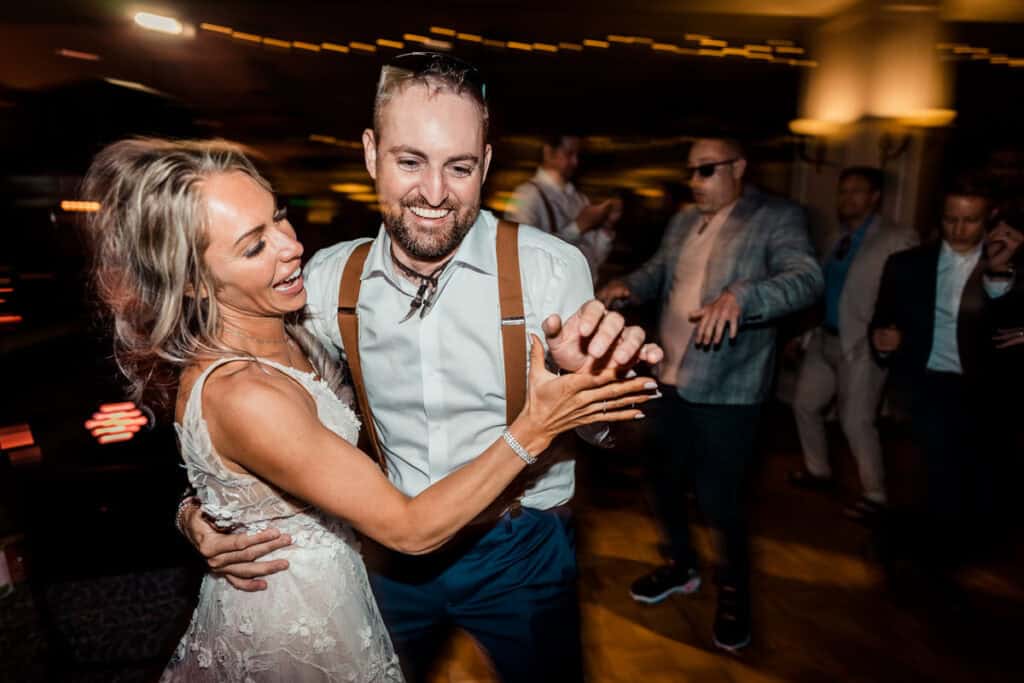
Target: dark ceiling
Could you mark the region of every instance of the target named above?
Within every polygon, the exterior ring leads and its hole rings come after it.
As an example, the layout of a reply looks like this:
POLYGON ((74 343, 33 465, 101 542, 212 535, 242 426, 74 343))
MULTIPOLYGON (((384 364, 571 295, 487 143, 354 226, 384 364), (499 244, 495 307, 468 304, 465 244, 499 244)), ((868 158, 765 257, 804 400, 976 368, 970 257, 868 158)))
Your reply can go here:
MULTIPOLYGON (((529 135, 566 128, 595 137, 597 147, 620 151, 638 143, 646 158, 658 160, 655 148, 678 154, 677 137, 724 130, 763 140, 786 134, 787 121, 795 117, 803 73, 812 65, 790 60, 814 60, 812 37, 824 14, 850 3, 844 0, 693 0, 656 0, 629 4, 604 0, 519 0, 359 3, 343 2, 175 1, 159 6, 99 0, 62 1, 5 6, 0 31, 0 123, 7 166, 13 171, 33 171, 35 166, 65 166, 70 173, 102 142, 129 133, 224 136, 249 143, 273 161, 307 174, 328 173, 336 180, 361 174, 356 140, 369 121, 373 87, 380 65, 399 51, 423 47, 411 35, 447 42, 453 52, 478 64, 486 74, 501 162, 532 158, 529 135), (171 36, 141 29, 130 18, 142 9, 177 17, 193 35, 171 36), (721 44, 700 45, 701 36, 737 48, 768 45, 775 59, 689 54, 685 51, 721 50, 721 44), (610 40, 607 46, 583 46, 585 40, 610 40), (325 49, 325 44, 347 46, 347 54, 325 49), (353 43, 372 45, 374 52, 359 50, 353 43), (653 43, 664 43, 674 50, 654 49, 653 43)), ((1020 49, 1021 23, 957 24, 955 30, 995 49, 1020 49)), ((990 12, 1001 3, 985 0, 990 12)))

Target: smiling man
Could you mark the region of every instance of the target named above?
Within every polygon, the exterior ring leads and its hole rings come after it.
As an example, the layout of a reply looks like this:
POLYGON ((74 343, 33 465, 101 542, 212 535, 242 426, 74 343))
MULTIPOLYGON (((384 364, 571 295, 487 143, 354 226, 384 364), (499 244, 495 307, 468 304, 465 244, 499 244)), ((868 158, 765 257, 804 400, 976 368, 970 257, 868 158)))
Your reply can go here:
MULTIPOLYGON (((499 301, 498 231, 515 230, 480 209, 481 191, 491 159, 485 86, 476 68, 447 55, 415 53, 401 56, 382 70, 375 101, 374 126, 363 133, 366 168, 375 181, 384 221, 376 237, 337 244, 317 253, 305 268, 311 330, 332 351, 348 360, 358 385, 360 368, 369 414, 363 413, 364 428, 377 436, 381 461, 394 485, 410 497, 468 463, 504 432, 507 420, 506 352, 505 329, 546 339, 551 360, 566 371, 586 371, 594 359, 626 366, 640 359, 657 363, 661 349, 645 344, 642 329, 624 326, 622 317, 594 300, 589 268, 581 252, 557 238, 530 227, 519 228, 517 253, 523 313, 517 319, 504 317, 499 301), (358 284, 356 348, 347 348, 339 321, 339 293, 351 272, 358 284), (356 271, 345 269, 360 258, 366 259, 356 271)), ((575 580, 576 568, 571 516, 565 506, 574 492, 574 461, 564 460, 528 468, 526 477, 511 486, 502 504, 438 551, 413 557, 377 548, 367 557, 378 602, 409 679, 423 680, 453 626, 464 628, 484 647, 502 678, 508 681, 571 681, 582 679, 575 580)), ((262 577, 286 567, 251 561, 288 540, 253 537, 258 543, 246 556, 227 554, 222 570, 239 589, 260 589, 262 577)), ((194 513, 186 521, 190 537, 204 530, 194 513)))

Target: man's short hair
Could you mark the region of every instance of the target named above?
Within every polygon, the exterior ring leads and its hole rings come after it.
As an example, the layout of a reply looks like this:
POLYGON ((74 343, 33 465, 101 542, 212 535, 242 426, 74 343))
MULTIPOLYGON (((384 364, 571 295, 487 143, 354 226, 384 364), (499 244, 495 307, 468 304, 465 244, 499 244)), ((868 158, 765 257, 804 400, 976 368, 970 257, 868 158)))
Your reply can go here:
POLYGON ((948 184, 944 193, 944 197, 956 196, 981 198, 991 205, 994 199, 993 184, 983 174, 974 172, 967 172, 956 177, 948 184))
POLYGON ((842 169, 839 175, 839 181, 840 183, 850 177, 858 177, 864 179, 868 184, 872 192, 876 192, 881 193, 884 188, 884 174, 882 170, 876 167, 866 166, 852 166, 842 169))
POLYGON ((542 135, 541 138, 543 145, 555 150, 562 146, 567 138, 582 138, 579 134, 571 132, 560 132, 556 133, 542 135))
POLYGON ((383 109, 396 95, 413 85, 421 85, 428 88, 431 94, 446 92, 469 97, 480 108, 484 141, 488 137, 489 111, 486 99, 485 86, 479 71, 476 67, 455 57, 440 53, 407 53, 398 56, 389 64, 382 67, 376 90, 373 115, 374 133, 379 142, 383 109))
POLYGON ((712 141, 717 142, 723 146, 731 158, 744 159, 749 159, 746 152, 745 146, 739 138, 728 136, 716 135, 700 136, 695 139, 693 144, 702 141, 712 141))

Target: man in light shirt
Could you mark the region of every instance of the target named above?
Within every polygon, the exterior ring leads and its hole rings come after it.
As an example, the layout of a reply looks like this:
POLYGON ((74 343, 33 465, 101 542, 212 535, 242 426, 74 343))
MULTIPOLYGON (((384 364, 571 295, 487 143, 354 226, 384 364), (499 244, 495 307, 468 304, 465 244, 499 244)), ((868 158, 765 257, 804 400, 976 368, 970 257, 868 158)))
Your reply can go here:
POLYGON ((770 197, 743 183, 747 162, 740 144, 730 139, 699 139, 691 147, 687 169, 696 205, 672 222, 657 253, 644 265, 621 281, 610 282, 598 295, 607 303, 624 297, 638 303, 660 297, 663 305, 659 333, 665 357, 657 371, 663 397, 657 409, 649 410, 656 446, 653 477, 657 510, 670 541, 672 562, 633 582, 630 595, 637 601, 652 605, 675 593, 692 593, 700 587, 700 576, 690 535, 683 493, 686 473, 694 480, 698 504, 715 532, 718 549, 718 605, 714 625, 714 643, 725 650, 738 650, 751 641, 748 544, 744 508, 745 473, 753 455, 755 427, 774 375, 775 319, 811 305, 823 289, 822 274, 808 237, 802 210, 788 201, 770 197))
MULTIPOLYGON (((506 429, 506 397, 496 257, 497 219, 480 208, 481 190, 491 158, 485 85, 477 69, 446 54, 414 53, 399 56, 380 73, 372 127, 363 133, 366 168, 375 181, 384 220, 375 238, 340 243, 316 253, 304 270, 311 330, 336 356, 347 356, 337 321, 339 287, 346 262, 358 244, 373 242, 362 270, 358 306, 360 359, 368 402, 392 483, 411 497, 476 457, 506 429)), ((409 680, 424 680, 453 627, 465 628, 481 644, 504 681, 577 681, 582 679, 573 532, 566 504, 574 492, 574 461, 544 461, 509 489, 514 503, 471 525, 444 548, 416 557, 378 549, 377 558, 367 558, 375 595, 409 680)), ((638 359, 656 362, 662 356, 658 347, 643 344, 643 330, 624 327, 622 318, 594 300, 590 273, 579 251, 560 240, 525 225, 517 231, 526 330, 546 340, 551 361, 566 371, 585 371, 588 358, 620 365, 623 370, 638 359)), ((251 581, 287 567, 252 561, 287 541, 256 535, 232 547, 229 540, 203 554, 240 589, 259 589, 251 581)), ((186 520, 189 537, 211 533, 194 512, 186 520)))
POLYGON ((950 568, 960 561, 968 526, 991 503, 991 471, 985 460, 997 454, 983 452, 982 409, 988 398, 986 388, 980 380, 992 342, 985 317, 993 302, 1013 289, 1017 276, 1010 265, 1019 242, 990 240, 986 254, 985 229, 992 205, 987 189, 971 180, 956 184, 944 196, 940 241, 896 253, 886 262, 871 327, 870 339, 880 361, 910 384, 912 428, 927 471, 928 559, 934 569, 950 568))
POLYGON ((575 136, 561 134, 550 136, 543 144, 541 165, 531 179, 516 188, 514 197, 506 214, 508 220, 531 226, 557 236, 579 248, 586 258, 595 282, 600 268, 611 251, 615 235, 614 228, 622 213, 621 200, 611 199, 592 205, 587 196, 577 190, 571 181, 578 168, 581 139, 575 136))

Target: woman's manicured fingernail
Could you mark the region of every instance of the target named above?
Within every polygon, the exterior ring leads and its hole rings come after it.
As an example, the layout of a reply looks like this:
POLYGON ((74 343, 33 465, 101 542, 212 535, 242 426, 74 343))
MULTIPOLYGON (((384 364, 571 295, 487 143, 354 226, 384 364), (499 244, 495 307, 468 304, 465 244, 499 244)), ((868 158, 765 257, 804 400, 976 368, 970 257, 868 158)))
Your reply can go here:
POLYGON ((651 381, 644 384, 644 389, 657 389, 658 387, 657 383, 653 381, 651 381))
POLYGON ((638 413, 634 418, 635 420, 639 420, 645 418, 645 414, 641 412, 642 413, 638 413))

